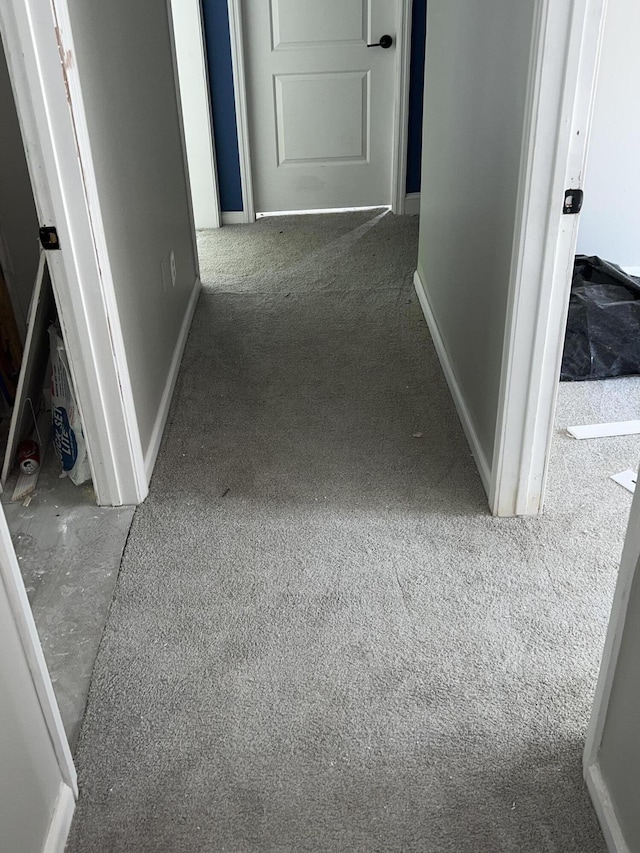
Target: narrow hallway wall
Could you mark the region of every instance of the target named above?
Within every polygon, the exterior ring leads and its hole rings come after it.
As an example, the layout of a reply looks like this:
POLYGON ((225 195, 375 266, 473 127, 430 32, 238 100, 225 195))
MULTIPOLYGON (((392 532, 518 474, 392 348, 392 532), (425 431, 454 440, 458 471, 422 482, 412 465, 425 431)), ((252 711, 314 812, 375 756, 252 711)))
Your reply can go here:
POLYGON ((108 252, 113 274, 143 450, 148 461, 158 442, 175 353, 198 275, 190 200, 176 90, 169 20, 165 5, 148 0, 116 0, 101 4, 88 4, 82 0, 68 0, 79 69, 108 252))

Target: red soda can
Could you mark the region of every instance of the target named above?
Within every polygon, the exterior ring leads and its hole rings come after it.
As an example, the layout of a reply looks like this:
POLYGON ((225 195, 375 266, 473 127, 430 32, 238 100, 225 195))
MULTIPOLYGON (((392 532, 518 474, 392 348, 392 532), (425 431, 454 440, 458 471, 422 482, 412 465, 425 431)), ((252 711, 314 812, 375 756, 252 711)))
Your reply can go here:
POLYGON ((32 439, 24 439, 18 446, 18 462, 20 469, 23 473, 31 475, 36 473, 40 466, 40 452, 38 443, 32 439))

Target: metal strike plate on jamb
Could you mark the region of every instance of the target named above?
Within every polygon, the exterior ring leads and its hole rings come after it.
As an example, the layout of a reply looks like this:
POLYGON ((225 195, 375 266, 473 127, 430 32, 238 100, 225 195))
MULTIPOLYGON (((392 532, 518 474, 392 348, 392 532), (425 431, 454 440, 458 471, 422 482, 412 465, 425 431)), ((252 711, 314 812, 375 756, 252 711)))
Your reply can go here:
POLYGON ((580 213, 583 205, 584 193, 581 189, 567 189, 565 193, 563 210, 563 214, 567 215, 580 213))
POLYGON ((40 243, 45 250, 60 250, 60 245, 56 228, 52 226, 44 226, 39 229, 40 243))

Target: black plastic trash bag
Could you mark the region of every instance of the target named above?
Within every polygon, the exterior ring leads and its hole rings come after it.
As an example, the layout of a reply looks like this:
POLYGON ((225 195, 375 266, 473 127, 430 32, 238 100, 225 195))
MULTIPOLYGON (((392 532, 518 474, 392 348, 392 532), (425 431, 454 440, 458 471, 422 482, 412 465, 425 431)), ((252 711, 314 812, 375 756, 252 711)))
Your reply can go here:
POLYGON ((561 381, 577 381, 640 374, 640 279, 626 274, 617 266, 594 256, 578 255, 575 260, 561 372, 561 381))

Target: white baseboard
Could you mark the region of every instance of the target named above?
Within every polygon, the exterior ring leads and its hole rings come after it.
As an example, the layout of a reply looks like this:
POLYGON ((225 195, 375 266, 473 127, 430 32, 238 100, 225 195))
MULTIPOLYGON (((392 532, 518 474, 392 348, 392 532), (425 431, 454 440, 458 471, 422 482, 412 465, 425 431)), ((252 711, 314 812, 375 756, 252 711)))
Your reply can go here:
POLYGON ((162 437, 166 423, 188 335, 201 289, 201 284, 198 277, 194 284, 174 351, 167 379, 147 451, 144 460, 147 483, 150 482, 159 450, 162 437))
POLYGON ((418 215, 420 212, 420 192, 415 193, 408 193, 405 198, 405 209, 404 211, 405 215, 418 215))
POLYGON ((435 316, 431 307, 425 286, 417 270, 414 275, 414 286, 422 309, 444 374, 460 420, 479 472, 485 490, 489 495, 491 480, 491 469, 481 445, 472 419, 466 404, 443 340, 439 330, 435 316))
POLYGON ((630 853, 630 849, 626 842, 611 800, 606 783, 602 777, 599 765, 595 763, 585 769, 585 779, 608 849, 612 853, 630 853))
POLYGON ((241 224, 246 224, 246 217, 244 211, 230 211, 224 212, 221 213, 222 226, 241 224))
POLYGON ((61 783, 59 792, 46 840, 42 849, 43 853, 63 853, 65 848, 75 808, 75 797, 70 787, 64 783, 61 783))

